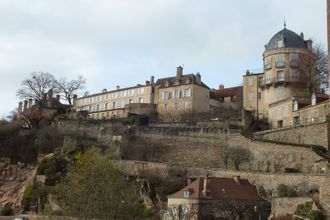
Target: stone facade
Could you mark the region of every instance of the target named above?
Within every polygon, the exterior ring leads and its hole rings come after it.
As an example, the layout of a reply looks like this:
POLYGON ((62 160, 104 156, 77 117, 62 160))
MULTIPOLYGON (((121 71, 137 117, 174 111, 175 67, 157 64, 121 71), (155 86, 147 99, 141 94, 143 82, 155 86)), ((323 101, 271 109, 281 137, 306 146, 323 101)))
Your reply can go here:
POLYGON ((293 105, 289 102, 282 102, 296 96, 300 97, 304 93, 320 91, 316 87, 318 76, 313 69, 313 64, 316 59, 316 55, 312 53, 311 47, 312 43, 310 40, 304 40, 304 36, 302 32, 300 36, 285 28, 277 33, 269 42, 265 47, 265 51, 263 55, 264 71, 261 73, 253 74, 248 71, 243 78, 243 98, 243 108, 248 111, 252 112, 255 118, 260 119, 267 119, 271 128, 283 127, 284 123, 292 122, 293 105))
POLYGON ((154 111, 154 97, 153 76, 152 78, 152 82, 148 81, 143 85, 138 84, 137 86, 125 88, 121 88, 117 87, 117 89, 110 91, 104 90, 100 93, 95 94, 79 98, 74 101, 74 108, 78 111, 88 111, 90 118, 101 119, 121 117, 126 117, 130 111, 128 110, 134 109, 134 113, 140 113, 138 106, 142 108, 141 113, 145 113, 148 108, 150 111, 154 111), (136 104, 144 104, 143 108, 136 104), (150 107, 145 107, 146 105, 150 105, 150 107))

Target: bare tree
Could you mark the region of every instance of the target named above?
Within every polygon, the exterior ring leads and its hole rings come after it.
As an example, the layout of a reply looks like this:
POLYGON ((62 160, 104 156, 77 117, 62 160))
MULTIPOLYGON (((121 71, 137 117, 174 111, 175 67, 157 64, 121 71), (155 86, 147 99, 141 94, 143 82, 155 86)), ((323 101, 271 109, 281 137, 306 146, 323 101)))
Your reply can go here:
POLYGON ((251 160, 252 156, 252 154, 250 150, 242 148, 243 147, 235 147, 230 149, 230 158, 232 161, 236 170, 239 170, 242 163, 249 162, 251 160))
POLYGON ((228 169, 228 164, 230 157, 230 151, 228 145, 225 146, 220 149, 220 156, 222 159, 226 169, 228 169))
POLYGON ((40 109, 44 105, 46 101, 44 97, 46 93, 50 90, 54 90, 55 88, 55 81, 54 77, 50 73, 42 72, 32 72, 30 78, 26 79, 22 82, 22 88, 18 89, 17 94, 17 96, 21 99, 32 99, 38 102, 40 109))
POLYGON ((80 75, 77 79, 74 79, 69 81, 65 78, 61 78, 60 80, 56 80, 56 86, 59 92, 59 93, 63 94, 63 95, 65 99, 69 104, 71 107, 72 105, 72 101, 74 93, 85 88, 85 84, 86 82, 84 78, 80 75))
POLYGON ((316 81, 315 86, 321 89, 321 90, 324 89, 328 88, 328 55, 326 51, 323 46, 319 43, 318 43, 314 46, 313 47, 313 53, 317 56, 317 60, 315 61, 314 66, 315 71, 317 71, 317 75, 318 77, 313 81, 316 81))

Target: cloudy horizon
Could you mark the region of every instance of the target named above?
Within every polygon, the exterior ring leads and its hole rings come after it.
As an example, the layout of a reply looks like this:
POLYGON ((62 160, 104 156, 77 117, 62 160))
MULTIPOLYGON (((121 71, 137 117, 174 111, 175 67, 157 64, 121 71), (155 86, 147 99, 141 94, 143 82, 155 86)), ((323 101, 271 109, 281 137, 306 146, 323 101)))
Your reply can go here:
POLYGON ((0 108, 0 117, 4 117, 17 107, 18 99, 15 94, 24 79, 29 77, 30 73, 38 71, 48 72, 59 78, 64 77, 71 79, 83 74, 87 81, 86 88, 91 93, 100 92, 103 88, 114 89, 118 84, 122 87, 131 86, 149 80, 151 75, 160 78, 175 75, 176 67, 184 64, 184 73, 201 73, 203 81, 211 88, 215 88, 222 84, 228 87, 240 85, 242 81, 242 76, 247 69, 253 70, 262 68, 262 55, 265 45, 271 37, 283 28, 284 17, 287 24, 287 28, 297 33, 304 32, 305 38, 321 44, 326 48, 326 1, 294 0, 278 0, 274 1, 252 0, 245 2, 239 0, 227 1, 208 0, 204 1, 190 0, 143 0, 139 1, 127 0, 97 0, 93 1, 81 0, 59 0, 55 1, 39 0, 23 1, 1 0, 0 5, 1 18, 0 25, 0 71, 1 77, 0 98, 4 101, 0 108))

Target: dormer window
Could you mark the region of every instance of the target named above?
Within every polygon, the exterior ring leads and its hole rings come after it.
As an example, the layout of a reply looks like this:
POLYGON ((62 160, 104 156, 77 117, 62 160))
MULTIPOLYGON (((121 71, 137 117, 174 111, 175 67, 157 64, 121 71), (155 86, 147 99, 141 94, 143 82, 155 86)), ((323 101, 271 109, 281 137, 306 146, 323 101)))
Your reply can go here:
POLYGON ((192 193, 192 189, 188 189, 190 190, 185 190, 184 193, 184 198, 189 198, 190 197, 192 193))
POLYGON ((190 79, 189 78, 185 80, 185 84, 189 84, 190 83, 190 79))
POLYGON ((178 79, 176 80, 175 81, 174 85, 179 85, 179 80, 178 79))
POLYGON ((277 47, 279 48, 283 48, 284 46, 284 39, 283 38, 279 38, 278 40, 277 38, 277 47))
POLYGON ((169 86, 169 82, 167 81, 166 80, 164 86, 167 87, 169 86))

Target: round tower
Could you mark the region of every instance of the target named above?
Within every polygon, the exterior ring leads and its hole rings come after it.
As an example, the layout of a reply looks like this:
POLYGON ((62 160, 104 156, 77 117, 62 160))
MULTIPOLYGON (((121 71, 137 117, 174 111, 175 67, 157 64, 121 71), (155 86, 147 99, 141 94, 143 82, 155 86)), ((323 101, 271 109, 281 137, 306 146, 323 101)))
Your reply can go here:
POLYGON ((303 92, 309 89, 313 80, 313 72, 312 70, 316 57, 312 52, 312 40, 304 40, 303 32, 299 35, 285 27, 282 30, 275 34, 265 46, 265 51, 263 54, 264 74, 263 78, 259 83, 264 95, 264 112, 266 117, 268 117, 268 111, 269 105, 293 96, 299 96, 303 95, 303 92))

